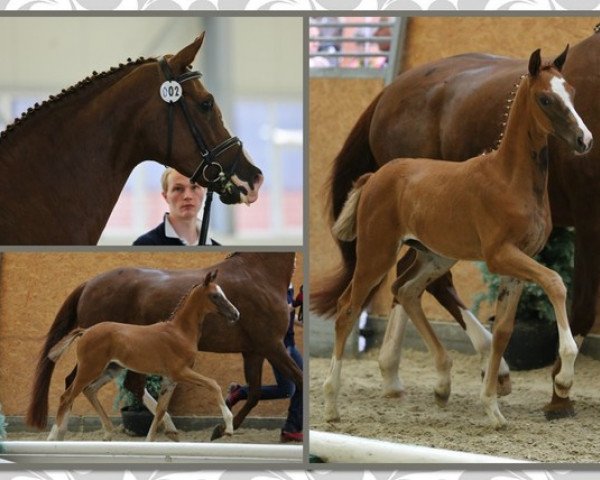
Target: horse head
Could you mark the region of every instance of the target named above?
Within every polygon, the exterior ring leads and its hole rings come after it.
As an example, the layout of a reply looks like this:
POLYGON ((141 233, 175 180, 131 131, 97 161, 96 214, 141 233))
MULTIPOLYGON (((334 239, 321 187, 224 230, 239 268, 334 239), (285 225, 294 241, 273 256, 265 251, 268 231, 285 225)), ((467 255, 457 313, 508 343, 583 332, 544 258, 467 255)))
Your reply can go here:
POLYGON ((592 149, 593 139, 591 133, 575 110, 573 101, 575 90, 565 79, 561 73, 562 67, 566 59, 569 45, 549 66, 541 67, 541 58, 539 49, 531 54, 529 62, 530 95, 533 114, 543 131, 563 140, 579 155, 588 153, 592 149))
POLYGON ((218 270, 214 270, 207 273, 202 284, 201 284, 210 302, 210 312, 219 314, 226 318, 230 324, 236 323, 239 319, 240 314, 238 310, 228 299, 219 285, 215 281, 217 276, 218 270))
POLYGON ((227 204, 244 203, 249 205, 257 200, 260 187, 264 180, 261 170, 252 163, 238 138, 231 135, 224 125, 222 115, 213 95, 204 86, 200 81, 201 73, 191 70, 191 66, 204 40, 204 32, 196 40, 174 55, 159 59, 160 79, 160 87, 156 92, 157 98, 161 100, 157 120, 167 126, 167 147, 165 163, 189 177, 193 181, 218 193, 222 202, 227 204))

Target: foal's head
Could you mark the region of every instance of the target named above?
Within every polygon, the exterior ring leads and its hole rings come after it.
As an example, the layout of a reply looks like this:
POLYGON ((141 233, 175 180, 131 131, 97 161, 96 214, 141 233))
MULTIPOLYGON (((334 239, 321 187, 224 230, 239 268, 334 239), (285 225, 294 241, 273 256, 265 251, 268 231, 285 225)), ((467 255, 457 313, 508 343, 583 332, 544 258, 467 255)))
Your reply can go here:
POLYGON ((227 319, 230 323, 234 323, 238 321, 240 314, 236 307, 229 301, 220 287, 215 281, 218 270, 207 272, 203 283, 194 286, 190 296, 201 296, 204 301, 204 313, 215 313, 221 315, 227 319))
POLYGON ((575 90, 564 78, 561 73, 562 67, 566 59, 568 48, 568 44, 566 49, 557 57, 551 65, 541 66, 540 49, 532 52, 529 62, 529 99, 532 106, 532 113, 538 124, 546 134, 551 134, 563 140, 578 154, 584 154, 590 151, 593 141, 591 133, 575 110, 573 100, 575 90))

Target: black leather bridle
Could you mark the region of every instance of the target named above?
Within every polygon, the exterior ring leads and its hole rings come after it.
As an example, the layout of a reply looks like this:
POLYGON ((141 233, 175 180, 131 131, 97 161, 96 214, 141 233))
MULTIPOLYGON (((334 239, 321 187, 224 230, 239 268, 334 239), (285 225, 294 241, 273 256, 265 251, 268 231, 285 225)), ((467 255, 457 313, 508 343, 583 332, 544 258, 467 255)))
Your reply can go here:
POLYGON ((181 84, 189 80, 200 78, 202 74, 197 71, 187 71, 176 78, 164 57, 158 61, 166 82, 160 86, 165 88, 167 82, 172 86, 180 88, 179 97, 173 101, 164 100, 168 106, 167 129, 167 156, 164 163, 169 163, 172 149, 174 105, 178 104, 181 108, 190 131, 200 151, 201 161, 195 172, 191 175, 190 180, 195 183, 201 176, 208 184, 208 188, 220 194, 227 192, 231 176, 235 171, 239 158, 238 156, 226 173, 221 164, 217 162, 217 158, 230 148, 237 147, 242 148, 242 143, 238 137, 230 137, 213 148, 209 149, 194 121, 184 97, 181 84))
POLYGON ((208 228, 213 191, 219 194, 228 193, 233 186, 231 179, 239 161, 239 154, 235 159, 230 168, 225 172, 222 165, 217 161, 218 157, 231 148, 236 147, 242 148, 242 143, 238 137, 230 137, 213 148, 209 149, 194 121, 184 97, 182 83, 199 78, 203 75, 197 71, 187 71, 177 77, 175 77, 165 58, 161 57, 158 61, 161 70, 165 78, 165 82, 161 85, 161 97, 167 104, 167 154, 164 163, 168 165, 171 157, 173 138, 173 127, 174 105, 179 103, 189 129, 200 151, 201 162, 190 178, 190 182, 195 183, 201 177, 208 184, 200 236, 199 245, 205 245, 208 228), (162 92, 166 88, 165 97, 162 92), (174 95, 169 96, 170 90, 174 95))

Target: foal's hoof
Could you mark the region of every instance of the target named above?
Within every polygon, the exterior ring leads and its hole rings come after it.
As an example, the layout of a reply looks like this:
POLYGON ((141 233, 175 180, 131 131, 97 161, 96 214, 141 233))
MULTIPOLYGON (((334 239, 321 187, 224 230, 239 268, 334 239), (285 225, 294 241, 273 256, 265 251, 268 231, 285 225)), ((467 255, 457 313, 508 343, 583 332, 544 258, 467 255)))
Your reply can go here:
POLYGON ((212 441, 221 438, 225 433, 225 426, 222 424, 216 426, 213 430, 210 440, 212 441))
POLYGON ((164 433, 170 440, 174 442, 178 442, 180 441, 179 436, 179 432, 177 431, 165 431, 164 433))
POLYGON ((544 416, 548 421, 571 417, 575 416, 574 402, 568 398, 564 399, 560 399, 560 401, 554 401, 548 404, 543 407, 544 416))
POLYGON ((440 407, 446 407, 448 403, 450 395, 450 392, 448 392, 440 393, 434 390, 434 395, 435 401, 439 408, 440 407))
POLYGON ((506 396, 510 394, 512 390, 510 375, 506 374, 507 375, 499 375, 497 382, 497 396, 506 396))

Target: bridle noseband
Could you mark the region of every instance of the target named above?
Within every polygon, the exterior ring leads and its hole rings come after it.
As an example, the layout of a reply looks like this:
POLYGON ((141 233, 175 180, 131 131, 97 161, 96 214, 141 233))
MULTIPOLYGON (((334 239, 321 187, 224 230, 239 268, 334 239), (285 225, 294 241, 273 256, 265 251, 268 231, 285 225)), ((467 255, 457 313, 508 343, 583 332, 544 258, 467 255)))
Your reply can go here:
POLYGON ((208 184, 208 191, 215 191, 220 194, 228 192, 233 185, 231 179, 239 160, 238 155, 226 173, 222 165, 216 161, 218 157, 231 148, 236 147, 242 148, 242 143, 238 137, 230 137, 210 150, 193 120, 183 94, 182 83, 199 78, 203 75, 197 71, 187 71, 177 77, 175 77, 165 58, 161 57, 158 62, 166 81, 161 84, 160 90, 161 98, 168 104, 167 133, 167 155, 164 163, 168 164, 170 160, 173 140, 173 115, 175 103, 179 104, 186 120, 189 129, 200 151, 201 162, 190 178, 191 183, 196 183, 201 176, 208 184))

